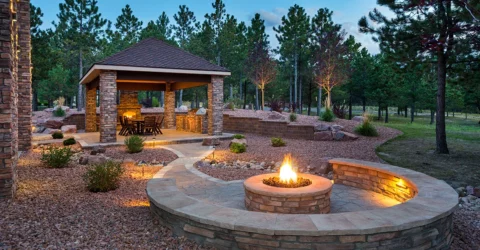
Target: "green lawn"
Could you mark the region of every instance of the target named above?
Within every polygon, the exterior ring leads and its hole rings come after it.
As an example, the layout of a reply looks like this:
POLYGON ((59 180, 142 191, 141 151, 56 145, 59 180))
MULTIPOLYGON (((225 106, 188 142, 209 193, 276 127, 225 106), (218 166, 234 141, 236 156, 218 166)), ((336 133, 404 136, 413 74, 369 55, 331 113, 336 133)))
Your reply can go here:
POLYGON ((464 115, 456 114, 456 117, 447 117, 447 140, 450 151, 450 155, 438 155, 434 153, 435 147, 435 125, 429 125, 430 119, 428 115, 415 117, 414 123, 409 123, 411 119, 392 115, 388 124, 381 122, 375 122, 375 124, 389 127, 397 129, 403 132, 404 134, 380 146, 377 150, 377 154, 388 163, 422 172, 443 180, 455 187, 469 185, 480 186, 480 124, 479 126, 480 115, 470 115, 466 120, 464 115))

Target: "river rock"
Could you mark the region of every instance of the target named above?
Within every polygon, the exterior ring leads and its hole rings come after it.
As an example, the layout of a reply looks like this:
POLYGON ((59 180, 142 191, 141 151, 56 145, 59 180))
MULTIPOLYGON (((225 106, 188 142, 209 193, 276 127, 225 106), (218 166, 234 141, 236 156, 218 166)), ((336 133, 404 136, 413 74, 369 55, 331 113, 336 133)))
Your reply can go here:
POLYGON ((352 141, 358 139, 358 136, 354 135, 354 134, 342 131, 338 131, 333 134, 333 139, 337 141, 352 141))
POLYGON ((344 128, 343 126, 335 124, 336 125, 332 125, 331 127, 331 130, 335 132, 343 130, 344 128))
POLYGON ((320 124, 316 126, 315 125, 315 129, 314 127, 315 132, 329 131, 331 130, 331 126, 326 124, 320 124))
POLYGON ((90 155, 104 154, 106 151, 107 150, 103 147, 99 146, 96 146, 91 150, 90 155))
POLYGON ((272 111, 267 118, 269 120, 286 120, 286 117, 280 113, 275 111, 272 111))
POLYGON ((197 110, 196 115, 206 115, 207 111, 206 109, 202 107, 203 108, 198 109, 198 112, 197 110))

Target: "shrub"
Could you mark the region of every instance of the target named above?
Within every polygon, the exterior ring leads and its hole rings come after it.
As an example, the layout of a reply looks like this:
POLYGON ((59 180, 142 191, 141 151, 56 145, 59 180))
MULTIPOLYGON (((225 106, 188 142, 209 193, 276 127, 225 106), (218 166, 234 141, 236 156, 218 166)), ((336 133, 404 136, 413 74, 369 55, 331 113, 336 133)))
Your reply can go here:
POLYGON ((138 153, 142 151, 144 146, 144 143, 145 139, 137 135, 127 137, 124 141, 127 147, 127 151, 130 153, 138 153))
POLYGON ((51 168, 62 168, 67 166, 73 153, 69 147, 60 148, 50 147, 45 151, 45 149, 42 153, 41 161, 51 168))
POLYGON ((367 115, 365 113, 364 116, 364 120, 360 125, 355 128, 355 132, 361 135, 371 137, 378 136, 378 133, 374 125, 372 125, 367 115))
POLYGON ((152 107, 160 107, 160 105, 159 101, 157 97, 153 97, 152 100, 152 107))
POLYGON ((67 146, 76 144, 76 140, 73 138, 69 138, 65 140, 64 139, 63 144, 65 146, 67 146))
POLYGON ((235 139, 243 139, 246 137, 244 135, 240 134, 236 134, 232 137, 235 139))
POLYGON ((294 122, 297 121, 297 115, 296 114, 292 112, 291 114, 290 112, 289 118, 290 122, 294 122))
POLYGON ((286 145, 286 143, 282 138, 278 138, 274 137, 272 138, 271 139, 271 143, 273 147, 282 147, 286 145))
POLYGON ((270 106, 272 111, 276 111, 277 112, 282 113, 283 109, 283 106, 281 102, 282 101, 274 100, 272 102, 271 100, 270 106))
POLYGON ((246 145, 241 143, 232 143, 230 146, 230 151, 234 153, 241 153, 246 152, 246 145))
POLYGON ((333 112, 335 116, 336 117, 341 119, 345 119, 347 113, 346 108, 347 107, 343 104, 344 105, 334 105, 333 108, 333 112))
POLYGON ((148 98, 144 99, 141 101, 142 106, 146 108, 151 108, 152 106, 152 99, 148 98))
POLYGON ((107 162, 90 166, 87 168, 87 172, 82 176, 87 186, 87 189, 92 192, 106 192, 117 189, 121 175, 124 173, 124 168, 122 168, 121 163, 112 161, 107 161, 107 162))
POLYGON ((64 137, 63 133, 59 131, 57 131, 53 133, 52 136, 53 139, 63 139, 64 137))
POLYGON ((66 114, 65 110, 62 109, 62 107, 58 106, 57 107, 53 112, 53 115, 56 117, 64 117, 66 114))
POLYGON ((326 108, 325 113, 324 111, 321 115, 321 120, 328 122, 334 121, 333 120, 335 117, 332 111, 330 110, 332 109, 326 108))

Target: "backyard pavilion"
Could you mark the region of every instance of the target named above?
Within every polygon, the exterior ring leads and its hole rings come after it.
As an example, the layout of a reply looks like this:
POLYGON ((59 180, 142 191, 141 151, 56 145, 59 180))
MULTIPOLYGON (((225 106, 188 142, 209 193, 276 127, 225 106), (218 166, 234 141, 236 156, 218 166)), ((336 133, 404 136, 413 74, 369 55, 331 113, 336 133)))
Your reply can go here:
POLYGON ((100 117, 99 121, 100 143, 107 143, 116 142, 117 117, 127 112, 132 112, 139 116, 141 107, 138 103, 138 91, 165 91, 164 106, 164 127, 168 129, 175 128, 175 91, 178 90, 208 85, 208 106, 207 110, 209 135, 221 135, 223 124, 223 77, 231 75, 227 69, 213 64, 204 59, 194 55, 154 38, 144 40, 129 48, 93 65, 80 81, 86 88, 86 99, 85 112, 86 132, 97 132, 96 117, 97 89, 99 94, 100 117), (117 108, 117 90, 121 90, 120 103, 117 108))

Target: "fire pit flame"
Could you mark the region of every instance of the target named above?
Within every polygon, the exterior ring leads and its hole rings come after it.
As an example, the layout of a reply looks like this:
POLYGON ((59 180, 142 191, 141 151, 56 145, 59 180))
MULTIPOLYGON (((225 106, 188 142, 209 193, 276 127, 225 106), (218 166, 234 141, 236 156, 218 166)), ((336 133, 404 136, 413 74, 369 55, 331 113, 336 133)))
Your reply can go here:
POLYGON ((282 183, 296 183, 297 181, 297 173, 293 170, 292 165, 292 159, 291 154, 286 154, 288 155, 285 155, 282 165, 280 169, 279 178, 282 183))

